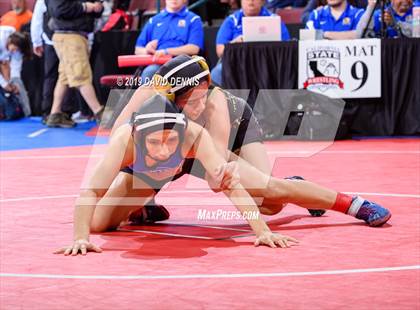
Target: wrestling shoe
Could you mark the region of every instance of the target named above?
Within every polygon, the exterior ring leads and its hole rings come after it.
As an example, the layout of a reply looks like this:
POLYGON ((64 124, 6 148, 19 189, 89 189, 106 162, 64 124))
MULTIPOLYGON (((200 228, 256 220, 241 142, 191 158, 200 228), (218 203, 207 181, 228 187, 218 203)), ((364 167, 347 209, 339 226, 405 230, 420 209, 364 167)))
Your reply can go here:
MULTIPOLYGON (((315 217, 319 217, 325 214, 326 210, 320 209, 307 209, 311 216, 315 217)), ((306 180, 303 177, 299 176, 290 176, 292 177, 287 177, 284 179, 293 180, 306 180)))
POLYGON ((358 219, 364 220, 369 226, 374 227, 382 226, 384 224, 392 217, 390 211, 375 203, 365 200, 360 207, 355 216, 358 219))
POLYGON ((148 204, 141 209, 130 214, 129 221, 134 225, 138 225, 151 224, 158 221, 163 221, 169 219, 170 215, 169 211, 162 205, 156 204, 148 204))

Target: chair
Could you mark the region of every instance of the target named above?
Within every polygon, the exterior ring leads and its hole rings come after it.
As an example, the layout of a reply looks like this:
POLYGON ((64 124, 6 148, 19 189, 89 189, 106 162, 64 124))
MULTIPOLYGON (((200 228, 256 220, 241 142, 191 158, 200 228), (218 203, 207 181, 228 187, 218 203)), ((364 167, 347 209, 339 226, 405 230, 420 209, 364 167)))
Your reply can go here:
MULTIPOLYGON (((131 26, 131 30, 136 30, 140 28, 144 23, 144 21, 157 13, 156 4, 157 4, 156 0, 131 0, 127 13, 132 16, 133 20, 131 26)), ((160 0, 161 9, 165 4, 165 0, 160 0)))
MULTIPOLYGON (((140 18, 140 26, 142 27, 149 18, 159 13, 157 10, 157 1, 155 0, 150 0, 146 3, 147 5, 142 6, 146 9, 143 11, 141 11, 140 18)), ((162 10, 165 6, 165 0, 160 0, 160 9, 162 10)), ((144 1, 138 0, 132 0, 132 2, 142 2, 144 1)))
POLYGON ((145 11, 148 10, 151 5, 155 4, 155 1, 151 0, 131 0, 130 3, 130 5, 128 11, 132 12, 137 10, 141 11, 145 11))
POLYGON ((292 9, 280 9, 276 10, 276 14, 280 16, 282 21, 286 24, 300 24, 301 22, 301 16, 304 10, 304 8, 296 8, 292 9))

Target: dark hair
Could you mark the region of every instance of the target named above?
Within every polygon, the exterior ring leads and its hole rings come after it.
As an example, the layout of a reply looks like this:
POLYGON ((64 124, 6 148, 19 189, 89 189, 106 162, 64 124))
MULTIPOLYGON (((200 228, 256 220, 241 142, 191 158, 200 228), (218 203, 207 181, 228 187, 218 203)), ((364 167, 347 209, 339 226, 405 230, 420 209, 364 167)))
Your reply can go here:
POLYGON ((12 44, 17 46, 20 52, 22 53, 25 60, 30 59, 32 56, 32 49, 29 34, 25 32, 26 33, 18 32, 14 32, 9 36, 8 40, 8 44, 12 44))
POLYGON ((147 150, 145 146, 145 139, 148 134, 158 131, 167 129, 176 130, 178 133, 180 142, 177 148, 180 148, 184 140, 185 132, 187 125, 187 120, 185 116, 175 104, 164 96, 159 94, 157 94, 145 101, 138 111, 133 114, 130 122, 133 127, 132 134, 135 143, 139 145, 144 157, 147 155, 147 150), (143 127, 141 130, 139 126, 143 127))
MULTIPOLYGON (((168 79, 170 84, 174 87, 171 83, 175 78, 187 79, 191 78, 201 73, 206 70, 197 62, 195 62, 183 68, 171 75, 168 79)), ((193 57, 188 55, 183 54, 175 57, 170 60, 159 68, 156 74, 162 76, 162 77, 175 68, 184 63, 193 59, 193 57)), ((199 85, 190 86, 186 85, 186 86, 176 91, 175 94, 176 96, 180 96, 186 93, 190 90, 194 88, 199 85)), ((198 81, 198 84, 209 80, 208 76, 202 76, 198 81)))
POLYGON ((129 11, 128 10, 130 6, 130 0, 114 0, 113 5, 113 11, 115 11, 117 9, 125 11, 129 11))

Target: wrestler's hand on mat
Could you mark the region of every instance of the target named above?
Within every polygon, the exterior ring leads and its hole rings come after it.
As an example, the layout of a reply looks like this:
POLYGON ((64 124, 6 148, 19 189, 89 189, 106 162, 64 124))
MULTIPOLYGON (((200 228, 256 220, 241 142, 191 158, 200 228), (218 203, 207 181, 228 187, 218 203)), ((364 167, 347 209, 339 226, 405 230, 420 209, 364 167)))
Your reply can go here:
POLYGON ((66 256, 70 255, 75 256, 79 254, 79 251, 82 255, 86 255, 88 251, 89 252, 94 252, 101 253, 102 249, 93 244, 87 240, 83 239, 79 239, 75 241, 72 245, 61 248, 55 251, 54 254, 63 254, 66 256))
POLYGON ((265 231, 258 236, 254 244, 255 246, 264 245, 271 246, 269 247, 276 248, 278 245, 282 248, 287 248, 291 246, 291 242, 296 243, 300 242, 299 241, 291 237, 284 235, 274 233, 269 231, 265 231))
POLYGON ((238 166, 236 162, 229 162, 222 165, 216 170, 214 174, 209 180, 209 184, 213 191, 218 192, 230 189, 236 186, 240 182, 240 178, 238 166))

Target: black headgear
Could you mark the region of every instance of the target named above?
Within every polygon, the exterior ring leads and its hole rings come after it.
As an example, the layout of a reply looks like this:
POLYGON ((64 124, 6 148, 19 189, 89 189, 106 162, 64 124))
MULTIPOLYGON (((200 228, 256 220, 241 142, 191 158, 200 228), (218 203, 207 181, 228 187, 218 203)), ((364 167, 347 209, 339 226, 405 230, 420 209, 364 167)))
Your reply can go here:
POLYGON ((169 99, 175 102, 175 97, 183 94, 192 88, 197 86, 201 81, 207 81, 210 85, 211 81, 209 68, 204 58, 199 56, 179 55, 161 66, 154 76, 152 81, 155 89, 169 99))
POLYGON ((145 144, 145 137, 150 133, 166 129, 172 129, 177 131, 179 135, 179 143, 178 148, 181 147, 184 139, 187 123, 185 115, 169 100, 164 96, 157 94, 147 100, 137 112, 133 113, 131 120, 131 123, 133 127, 133 138, 135 142, 141 149, 144 156, 147 155, 147 150, 145 144))

